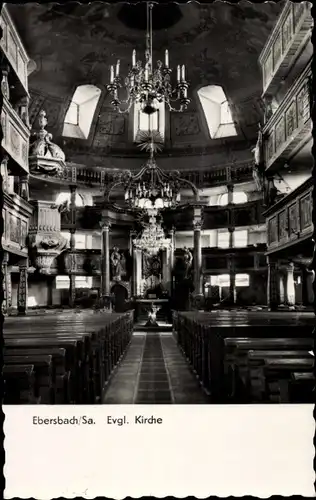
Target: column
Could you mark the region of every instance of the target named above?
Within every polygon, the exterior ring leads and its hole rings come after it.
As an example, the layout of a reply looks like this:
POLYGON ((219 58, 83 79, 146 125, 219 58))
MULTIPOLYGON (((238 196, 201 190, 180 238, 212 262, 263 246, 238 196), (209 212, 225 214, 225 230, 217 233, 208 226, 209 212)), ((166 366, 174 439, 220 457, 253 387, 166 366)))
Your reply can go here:
POLYGON ((143 279, 142 270, 142 250, 136 249, 135 254, 136 252, 136 295, 139 296, 143 294, 142 279, 143 279))
POLYGON ((236 300, 236 296, 235 275, 235 265, 234 256, 235 255, 232 254, 228 255, 228 264, 230 280, 229 289, 229 304, 234 305, 236 300))
POLYGON ((132 258, 132 280, 131 287, 132 295, 135 297, 137 294, 137 280, 136 275, 137 263, 136 250, 133 244, 133 241, 137 234, 135 230, 131 230, 130 232, 129 247, 130 254, 132 258))
POLYGON ((295 294, 294 273, 294 262, 293 264, 292 262, 287 265, 286 269, 287 273, 286 282, 286 301, 288 305, 293 307, 295 304, 295 294))
POLYGON ((71 266, 69 278, 69 305, 71 308, 75 308, 76 294, 76 264, 75 247, 76 219, 76 186, 70 185, 70 203, 69 205, 71 218, 71 222, 72 226, 70 230, 70 242, 71 262, 71 266))
POLYGON ((194 295, 202 295, 202 284, 201 275, 202 259, 201 236, 201 232, 202 222, 201 217, 196 217, 193 222, 194 236, 194 295))
POLYGON ((19 279, 17 299, 18 315, 25 315, 27 311, 28 291, 28 258, 24 258, 19 264, 19 279))
POLYGON ((278 273, 277 262, 273 261, 269 256, 268 259, 268 276, 267 291, 268 305, 271 310, 277 310, 279 303, 278 282, 277 277, 278 279, 278 273))
POLYGON ((175 232, 173 227, 170 231, 169 236, 171 241, 170 244, 170 248, 168 252, 168 268, 169 266, 168 274, 169 286, 169 290, 168 290, 171 297, 173 290, 173 276, 174 260, 175 240, 175 232))
POLYGON ((280 273, 279 277, 279 291, 280 303, 283 304, 286 302, 285 291, 285 278, 283 274, 284 273, 280 273))
POLYGON ((2 188, 3 192, 7 192, 8 190, 8 185, 9 181, 8 176, 8 163, 9 157, 6 155, 4 155, 2 160, 1 163, 1 170, 2 184, 2 188))
POLYGON ((227 185, 228 195, 228 205, 234 204, 233 203, 233 198, 234 186, 233 184, 229 184, 227 185))
POLYGON ((101 223, 101 295, 101 303, 103 307, 107 307, 109 303, 110 297, 110 248, 109 235, 110 223, 107 219, 103 219, 101 223))
POLYGON ((31 129, 31 126, 29 120, 29 96, 23 96, 20 101, 20 115, 22 120, 29 129, 31 129))
POLYGON ((9 258, 9 253, 7 252, 3 252, 2 268, 3 280, 3 295, 2 310, 3 314, 10 314, 10 311, 12 303, 12 290, 11 277, 11 273, 8 266, 9 258))
POLYGON ((29 175, 24 175, 26 176, 21 176, 19 179, 18 192, 19 196, 25 200, 25 201, 29 201, 29 175))

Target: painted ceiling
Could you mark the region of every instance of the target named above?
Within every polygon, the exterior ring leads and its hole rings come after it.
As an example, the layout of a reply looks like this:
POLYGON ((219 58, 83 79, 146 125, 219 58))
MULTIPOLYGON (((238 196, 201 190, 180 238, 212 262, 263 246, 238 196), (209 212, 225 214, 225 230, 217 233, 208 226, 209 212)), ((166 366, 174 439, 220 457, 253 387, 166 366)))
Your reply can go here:
MULTIPOLYGON (((179 64, 186 64, 192 99, 191 110, 195 112, 197 107, 194 97, 198 88, 211 84, 221 85, 236 111, 240 125, 248 139, 253 139, 257 130, 253 126, 258 119, 262 81, 258 60, 261 51, 285 2, 268 2, 256 4, 246 1, 235 3, 217 1, 209 4, 191 2, 184 4, 170 4, 158 5, 153 9, 154 27, 153 47, 155 60, 164 58, 164 49, 169 48, 170 66, 174 68, 179 64), (253 123, 247 128, 247 120, 253 123), (256 116, 248 117, 256 111, 256 116)), ((36 62, 37 68, 29 77, 30 90, 38 94, 42 93, 54 99, 70 99, 76 85, 87 83, 105 86, 109 80, 109 65, 120 59, 122 76, 126 73, 131 62, 132 51, 134 47, 143 60, 145 26, 144 5, 130 5, 121 3, 109 4, 98 2, 83 4, 68 2, 64 4, 40 4, 31 2, 23 4, 7 4, 30 57, 36 62)), ((57 113, 56 120, 61 119, 65 116, 57 113)))

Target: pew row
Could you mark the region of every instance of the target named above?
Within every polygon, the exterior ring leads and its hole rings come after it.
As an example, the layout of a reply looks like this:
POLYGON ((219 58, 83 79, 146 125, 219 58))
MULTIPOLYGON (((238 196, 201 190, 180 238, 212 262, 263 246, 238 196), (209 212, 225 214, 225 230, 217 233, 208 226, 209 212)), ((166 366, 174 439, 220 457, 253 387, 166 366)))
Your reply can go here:
POLYGON ((265 323, 253 317, 252 325, 244 315, 236 316, 233 321, 229 315, 214 319, 212 313, 173 313, 173 329, 178 345, 204 388, 214 403, 282 403, 297 402, 312 403, 314 399, 314 374, 314 358, 311 352, 313 348, 313 326, 309 324, 279 324, 277 328, 267 327, 265 323))
POLYGON ((4 373, 5 389, 4 404, 27 404, 35 401, 39 404, 98 404, 102 402, 105 388, 112 374, 124 355, 131 339, 133 328, 133 313, 123 314, 101 314, 97 316, 78 314, 63 316, 29 318, 12 318, 4 323, 4 365, 6 369, 4 373), (27 377, 28 373, 31 386, 28 390, 30 397, 26 396, 25 386, 27 377), (26 366, 32 366, 32 371, 26 370, 26 366))

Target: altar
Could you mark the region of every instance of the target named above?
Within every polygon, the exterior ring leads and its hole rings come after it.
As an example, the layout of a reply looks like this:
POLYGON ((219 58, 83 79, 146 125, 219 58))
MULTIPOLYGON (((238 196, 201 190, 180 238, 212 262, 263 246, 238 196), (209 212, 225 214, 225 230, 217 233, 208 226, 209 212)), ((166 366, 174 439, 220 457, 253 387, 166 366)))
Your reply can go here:
POLYGON ((158 327, 159 325, 157 321, 157 314, 159 310, 166 306, 167 311, 165 311, 166 321, 168 321, 169 307, 169 298, 148 298, 144 299, 136 299, 136 321, 140 316, 142 312, 147 311, 147 321, 145 326, 158 327))

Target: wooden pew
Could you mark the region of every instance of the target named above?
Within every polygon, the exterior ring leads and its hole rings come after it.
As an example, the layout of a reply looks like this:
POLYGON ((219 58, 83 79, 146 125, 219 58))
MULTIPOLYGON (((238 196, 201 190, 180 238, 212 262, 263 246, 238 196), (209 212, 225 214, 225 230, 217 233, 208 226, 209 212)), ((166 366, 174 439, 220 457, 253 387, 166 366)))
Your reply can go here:
POLYGON ((3 404, 40 404, 40 399, 38 395, 38 389, 33 365, 27 365, 19 364, 6 366, 4 363, 3 368, 4 390, 3 404))
MULTIPOLYGON (((64 369, 60 368, 59 379, 55 379, 59 389, 56 396, 58 400, 70 403, 92 403, 101 402, 104 386, 115 366, 123 356, 131 339, 133 327, 133 318, 131 314, 113 315, 84 316, 79 314, 56 318, 39 317, 33 318, 18 318, 18 321, 6 321, 4 333, 6 350, 22 351, 24 356, 30 349, 41 350, 41 354, 48 354, 53 350, 64 348, 65 354, 64 369), (69 395, 63 397, 63 391, 69 395)), ((52 360, 55 364, 57 358, 52 360)))
MULTIPOLYGON (((312 348, 312 334, 313 326, 309 324, 302 324, 296 318, 289 324, 282 323, 282 317, 274 319, 266 316, 268 325, 278 326, 279 333, 285 333, 284 338, 274 339, 276 328, 268 328, 260 316, 244 314, 213 315, 209 313, 192 312, 194 313, 177 313, 173 315, 173 329, 179 346, 203 385, 213 397, 214 402, 231 402, 232 388, 227 375, 232 376, 228 373, 234 366, 234 362, 237 357, 244 357, 244 364, 247 365, 247 354, 250 349, 280 349, 284 350, 285 344, 290 349, 308 350, 312 348), (238 356, 236 350, 238 344, 238 356)), ((245 403, 247 398, 247 391, 244 391, 245 403)))
POLYGON ((23 364, 21 365, 30 365, 34 367, 34 371, 37 378, 39 389, 39 396, 42 404, 54 404, 55 400, 56 382, 55 371, 55 367, 52 362, 52 355, 43 354, 35 354, 31 355, 21 356, 4 355, 4 364, 7 366, 23 364))

